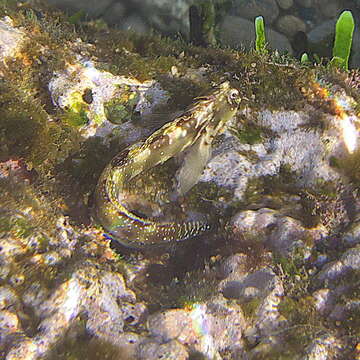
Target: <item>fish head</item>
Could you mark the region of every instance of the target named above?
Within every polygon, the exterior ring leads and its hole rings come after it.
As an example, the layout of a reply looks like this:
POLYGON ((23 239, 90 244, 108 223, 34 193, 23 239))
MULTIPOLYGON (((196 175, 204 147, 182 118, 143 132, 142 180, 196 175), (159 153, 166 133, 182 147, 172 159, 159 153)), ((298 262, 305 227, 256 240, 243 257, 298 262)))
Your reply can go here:
POLYGON ((237 111, 241 101, 241 97, 239 91, 235 88, 231 87, 229 82, 227 81, 220 85, 218 91, 213 94, 216 98, 213 104, 212 115, 209 119, 209 123, 207 124, 206 129, 207 134, 211 136, 215 136, 223 130, 226 124, 230 119, 234 117, 237 111))

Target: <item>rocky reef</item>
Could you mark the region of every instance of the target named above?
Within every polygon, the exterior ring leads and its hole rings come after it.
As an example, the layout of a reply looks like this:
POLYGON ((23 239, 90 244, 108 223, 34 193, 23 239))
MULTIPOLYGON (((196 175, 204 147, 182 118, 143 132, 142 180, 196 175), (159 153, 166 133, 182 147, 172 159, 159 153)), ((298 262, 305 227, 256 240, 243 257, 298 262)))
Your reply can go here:
MULTIPOLYGON (((358 0, 343 1, 339 0, 212 0, 208 1, 178 0, 105 0, 99 1, 79 0, 75 2, 70 0, 48 0, 48 2, 72 14, 72 21, 78 21, 82 18, 86 18, 101 21, 124 30, 129 30, 144 34, 154 29, 162 34, 174 37, 181 36, 187 39, 191 30, 191 19, 189 22, 189 8, 194 5, 213 4, 215 11, 214 18, 216 25, 215 38, 223 45, 249 50, 253 47, 255 34, 254 23, 254 18, 260 15, 264 18, 267 42, 272 49, 293 54, 299 60, 304 51, 311 56, 313 61, 318 61, 321 57, 331 59, 336 20, 343 10, 351 10, 358 24, 360 17, 358 0)), ((354 33, 352 55, 350 61, 351 67, 358 68, 360 64, 360 32, 357 25, 354 33)))
MULTIPOLYGON (((179 40, 112 30, 96 22, 75 25, 65 16, 37 2, 25 3, 2 1, 0 7, 0 355, 3 359, 99 359, 360 359, 359 291, 360 259, 360 174, 359 116, 360 112, 360 76, 357 71, 343 72, 336 68, 299 64, 294 58, 274 53, 241 52, 228 49, 195 47, 179 40), (115 154, 169 122, 201 96, 223 81, 229 81, 241 94, 240 108, 224 133, 215 139, 211 158, 199 181, 190 191, 167 208, 181 220, 189 216, 207 218, 213 226, 211 231, 195 238, 161 247, 129 248, 111 240, 92 216, 94 190, 101 172, 115 154)), ((167 192, 178 164, 171 161, 133 179, 139 193, 167 192)))

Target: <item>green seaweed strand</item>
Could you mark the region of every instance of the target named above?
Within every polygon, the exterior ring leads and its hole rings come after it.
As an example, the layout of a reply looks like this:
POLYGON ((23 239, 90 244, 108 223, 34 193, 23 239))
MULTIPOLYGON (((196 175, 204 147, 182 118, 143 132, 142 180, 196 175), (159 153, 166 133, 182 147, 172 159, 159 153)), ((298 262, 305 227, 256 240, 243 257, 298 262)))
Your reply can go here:
POLYGON ((335 40, 333 50, 333 57, 331 60, 330 64, 348 71, 348 62, 351 50, 353 33, 355 25, 354 24, 354 20, 351 11, 343 11, 339 17, 336 24, 335 40))
POLYGON ((309 57, 307 53, 303 53, 300 60, 301 64, 306 64, 310 63, 309 57))
POLYGON ((255 47, 256 51, 261 53, 266 52, 266 44, 265 31, 264 20, 262 16, 259 16, 255 18, 255 26, 256 38, 255 47))

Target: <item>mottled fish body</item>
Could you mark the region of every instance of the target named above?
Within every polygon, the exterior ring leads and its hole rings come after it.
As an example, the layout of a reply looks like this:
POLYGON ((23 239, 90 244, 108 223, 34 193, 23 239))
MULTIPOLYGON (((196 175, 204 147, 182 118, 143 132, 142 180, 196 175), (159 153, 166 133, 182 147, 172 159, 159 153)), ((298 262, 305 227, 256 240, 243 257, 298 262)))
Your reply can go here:
POLYGON ((124 244, 137 247, 183 240, 201 233, 210 227, 207 223, 195 221, 185 222, 169 222, 163 223, 141 217, 128 209, 126 202, 128 195, 125 188, 135 177, 155 167, 180 154, 185 153, 183 165, 178 173, 176 195, 183 195, 198 181, 210 156, 213 138, 222 131, 226 122, 234 116, 237 110, 240 100, 239 92, 230 86, 229 82, 224 82, 209 95, 197 99, 196 103, 188 110, 171 122, 166 124, 143 141, 137 143, 129 147, 114 157, 104 170, 99 180, 95 194, 95 214, 98 220, 113 238, 124 244))

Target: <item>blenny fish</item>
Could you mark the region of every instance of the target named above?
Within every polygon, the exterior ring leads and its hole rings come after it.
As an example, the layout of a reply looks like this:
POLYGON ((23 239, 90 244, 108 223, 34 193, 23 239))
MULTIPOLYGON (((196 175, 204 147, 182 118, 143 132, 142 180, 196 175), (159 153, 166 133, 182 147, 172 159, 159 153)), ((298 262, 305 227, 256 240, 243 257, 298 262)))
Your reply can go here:
MULTIPOLYGON (((145 140, 138 142, 116 155, 106 167, 100 177, 95 193, 95 216, 112 238, 123 244, 133 247, 138 247, 184 240, 197 235, 209 229, 209 225, 205 222, 199 221, 175 222, 161 222, 140 215, 128 206, 129 195, 125 188, 137 176, 146 176, 145 172, 180 154, 185 155, 182 166, 177 174, 176 196, 184 195, 191 187, 197 183, 210 156, 212 141, 223 129, 226 122, 234 116, 240 102, 240 96, 238 90, 231 87, 227 80, 220 85, 209 95, 197 98, 195 103, 173 121, 166 124, 156 131, 145 140)), ((135 195, 141 198, 141 192, 135 195)))

